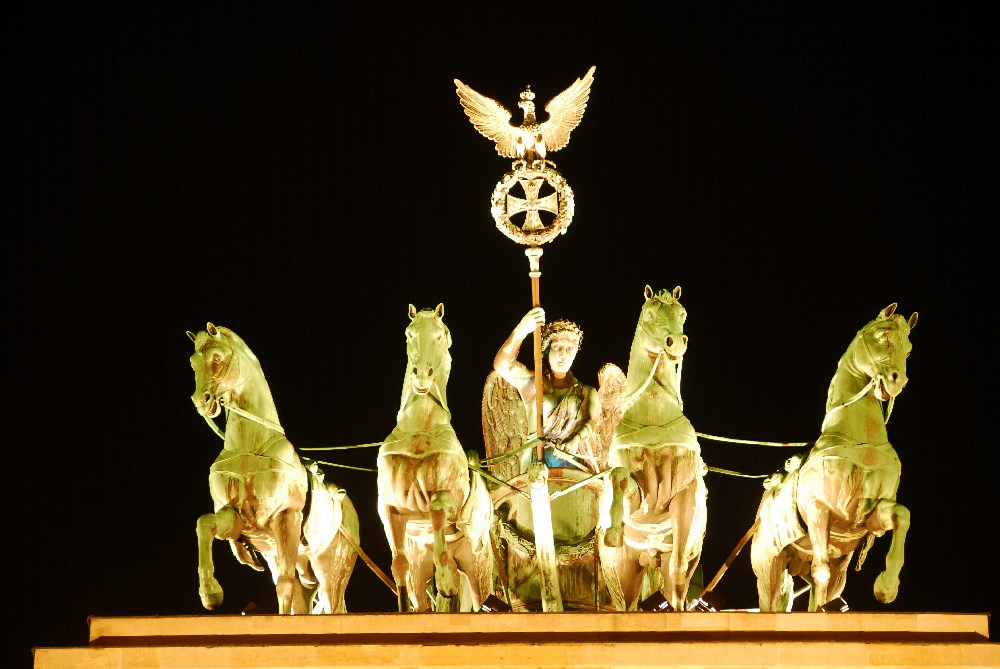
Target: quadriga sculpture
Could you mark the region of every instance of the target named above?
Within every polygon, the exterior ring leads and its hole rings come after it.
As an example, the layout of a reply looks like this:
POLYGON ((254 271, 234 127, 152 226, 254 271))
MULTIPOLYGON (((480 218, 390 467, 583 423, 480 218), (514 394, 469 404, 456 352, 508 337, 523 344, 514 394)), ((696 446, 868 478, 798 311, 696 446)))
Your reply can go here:
POLYGON ((682 363, 688 339, 682 332, 687 313, 680 301, 681 287, 655 292, 648 286, 633 340, 621 405, 622 417, 614 431, 608 458, 613 469, 610 523, 601 546, 602 568, 618 610, 635 610, 646 577, 648 591, 660 590, 674 610, 686 610, 689 584, 701 557, 707 517, 705 470, 694 429, 683 413, 680 385, 682 363))
POLYGON ((761 611, 790 611, 794 594, 792 576, 802 576, 811 586, 809 610, 814 611, 842 595, 850 559, 862 540, 867 538, 858 566, 874 538, 892 529, 892 542, 886 558, 886 569, 874 581, 875 598, 886 604, 897 596, 905 536, 910 523, 909 511, 895 501, 900 475, 900 461, 888 440, 885 424, 895 399, 907 382, 906 361, 911 349, 909 335, 918 320, 915 311, 907 320, 895 313, 895 302, 880 312, 876 318, 859 331, 840 360, 828 392, 821 435, 800 467, 792 463, 786 476, 773 476, 758 510, 759 526, 752 539, 751 560, 756 577, 761 611), (884 418, 882 402, 889 402, 884 418))
POLYGON ((451 335, 443 320, 444 307, 440 303, 436 309, 417 310, 409 305, 410 324, 406 329, 407 363, 396 427, 380 447, 378 458, 379 511, 392 554, 392 571, 399 599, 399 610, 426 611, 432 606, 427 590, 429 581, 433 578, 434 610, 478 609, 487 593, 492 567, 488 536, 492 513, 489 495, 478 473, 470 476, 469 457, 463 451, 451 423, 446 394, 451 364, 451 335), (468 590, 464 591, 459 572, 465 576, 468 590), (467 592, 471 599, 463 602, 462 593, 467 592))
POLYGON ((212 419, 227 411, 223 450, 210 468, 209 485, 216 512, 199 517, 197 524, 201 604, 214 610, 223 601, 223 590, 214 576, 212 538, 229 540, 237 560, 263 572, 260 555, 268 565, 275 583, 280 613, 310 613, 307 594, 319 597, 314 613, 345 612, 344 593, 357 556, 358 517, 344 491, 324 482, 322 473, 314 463, 304 464, 282 431, 272 397, 257 358, 234 331, 208 323, 205 332, 186 332, 196 347, 191 359, 196 385, 192 399, 199 413, 218 431, 212 419))

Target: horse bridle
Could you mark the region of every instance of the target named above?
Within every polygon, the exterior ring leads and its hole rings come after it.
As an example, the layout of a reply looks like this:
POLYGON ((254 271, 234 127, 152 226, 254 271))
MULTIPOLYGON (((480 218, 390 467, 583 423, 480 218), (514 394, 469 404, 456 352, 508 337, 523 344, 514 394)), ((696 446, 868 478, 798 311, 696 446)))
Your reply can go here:
MULTIPOLYGON (((869 378, 868 383, 856 394, 841 404, 827 411, 827 416, 858 401, 875 388, 885 384, 884 362, 890 358, 887 345, 886 354, 876 359, 866 339, 868 332, 880 325, 881 318, 863 329, 858 333, 857 338, 861 340, 869 359, 875 370, 875 374, 869 378)), ((894 404, 895 396, 890 396, 883 421, 887 424, 891 415, 894 404)), ((890 321, 893 330, 898 333, 898 323, 890 317, 886 319, 890 321)), ((884 401, 876 395, 875 399, 881 403, 884 401)))
MULTIPOLYGON (((228 416, 230 412, 284 435, 284 430, 280 425, 256 415, 228 402, 225 397, 240 385, 237 381, 232 388, 220 394, 217 390, 223 379, 229 376, 235 357, 231 352, 225 366, 218 374, 213 374, 208 383, 208 391, 211 397, 217 401, 222 409, 226 412, 226 421, 228 425, 228 416)), ((211 418, 203 414, 202 416, 215 434, 225 441, 225 434, 211 418)))

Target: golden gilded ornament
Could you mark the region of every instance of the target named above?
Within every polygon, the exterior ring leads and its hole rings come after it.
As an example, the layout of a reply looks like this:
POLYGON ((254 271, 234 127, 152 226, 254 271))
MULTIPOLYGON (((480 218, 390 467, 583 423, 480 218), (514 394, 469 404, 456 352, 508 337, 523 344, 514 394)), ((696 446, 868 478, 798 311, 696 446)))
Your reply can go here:
POLYGON ((496 186, 491 199, 491 212, 497 227, 505 235, 517 243, 529 246, 538 246, 551 241, 561 234, 565 233, 572 220, 574 212, 574 198, 572 190, 561 175, 548 164, 539 165, 540 160, 529 166, 522 161, 516 161, 514 169, 503 176, 496 186), (511 195, 511 190, 519 185, 523 196, 511 195), (541 195, 542 188, 552 189, 547 195, 541 195), (514 218, 520 219, 523 214, 520 226, 514 218), (549 221, 543 220, 543 213, 549 221))
POLYGON ((535 115, 534 94, 529 86, 521 93, 518 105, 522 110, 524 117, 520 126, 511 123, 512 113, 495 100, 479 93, 459 80, 455 78, 456 91, 466 114, 474 126, 482 135, 495 142, 497 151, 502 157, 522 159, 527 161, 544 160, 547 153, 557 151, 568 144, 572 130, 580 123, 588 101, 595 70, 593 65, 585 75, 549 101, 544 108, 549 117, 543 122, 539 123, 535 115))

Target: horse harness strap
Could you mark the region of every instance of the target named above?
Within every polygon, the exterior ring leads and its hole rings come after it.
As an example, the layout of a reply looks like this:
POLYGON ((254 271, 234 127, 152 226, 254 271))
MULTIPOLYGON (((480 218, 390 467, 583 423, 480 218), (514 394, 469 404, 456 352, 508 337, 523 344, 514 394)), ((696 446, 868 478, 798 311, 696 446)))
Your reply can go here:
POLYGON ((269 421, 244 410, 234 405, 223 403, 220 399, 220 404, 227 410, 251 421, 275 431, 283 435, 285 434, 282 426, 276 423, 269 421))
MULTIPOLYGON (((224 402, 220 399, 219 403, 227 412, 231 412, 258 424, 273 430, 283 436, 285 433, 282 427, 278 424, 259 417, 236 406, 224 402)), ((210 417, 202 415, 205 421, 216 435, 225 441, 225 433, 210 417)))
POLYGON ((828 410, 826 415, 828 416, 834 412, 845 408, 863 398, 869 392, 873 389, 876 383, 876 378, 870 378, 868 382, 859 392, 843 403, 828 410))
MULTIPOLYGON (((429 397, 451 418, 451 412, 433 392, 427 392, 425 395, 429 397)), ((415 398, 420 397, 416 392, 411 392, 404 407, 400 412, 401 414, 413 402, 415 398)))
POLYGON ((880 448, 876 445, 861 444, 857 445, 834 445, 814 451, 801 468, 823 460, 843 460, 866 472, 881 470, 890 470, 898 477, 901 471, 900 461, 894 450, 886 443, 887 449, 880 448))
POLYGON ((213 432, 224 441, 225 439, 225 434, 212 419, 207 416, 203 415, 204 419, 213 432))

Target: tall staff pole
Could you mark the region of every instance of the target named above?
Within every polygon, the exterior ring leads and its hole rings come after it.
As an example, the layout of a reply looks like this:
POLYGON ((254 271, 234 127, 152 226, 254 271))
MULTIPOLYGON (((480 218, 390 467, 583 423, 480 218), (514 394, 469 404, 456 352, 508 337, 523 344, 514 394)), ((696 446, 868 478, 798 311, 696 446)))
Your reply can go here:
MULTIPOLYGON (((573 217, 573 192, 564 179, 544 157, 568 144, 570 133, 580 121, 586 107, 595 68, 591 67, 587 73, 554 98, 545 107, 550 119, 540 124, 535 118, 534 94, 528 86, 521 94, 518 105, 525 115, 521 126, 512 126, 510 112, 496 101, 481 94, 455 78, 456 91, 467 116, 479 132, 496 143, 497 152, 503 157, 516 158, 511 171, 502 176, 491 197, 491 212, 499 230, 515 242, 525 245, 532 287, 532 307, 540 308, 540 245, 551 241, 566 231, 573 217), (555 218, 547 226, 538 213, 547 212, 555 218), (517 184, 523 192, 523 197, 512 195, 509 190, 517 184), (543 197, 539 191, 546 184, 554 191, 543 197), (516 215, 524 215, 523 223, 519 226, 510 219, 516 215)), ((563 611, 548 488, 548 470, 544 463, 544 447, 541 438, 544 425, 544 387, 541 324, 536 324, 534 336, 535 391, 534 432, 537 440, 535 461, 527 467, 540 591, 543 611, 563 611)))
MULTIPOLYGON (((531 464, 528 469, 532 517, 535 539, 536 558, 540 580, 540 593, 543 611, 563 611, 563 605, 558 570, 558 556, 554 543, 554 535, 552 526, 551 501, 548 486, 548 471, 544 459, 544 445, 541 439, 544 426, 543 408, 544 404, 542 345, 542 328, 539 322, 534 329, 535 407, 536 462, 531 464)), ((540 258, 543 250, 538 246, 529 246, 524 250, 529 262, 529 273, 532 291, 532 308, 540 307, 540 258)))
MULTIPOLYGON (((544 459, 544 447, 541 440, 543 427, 544 383, 542 343, 542 324, 536 324, 534 335, 535 403, 535 434, 539 441, 536 445, 536 459, 541 463, 544 459)), ((540 258, 543 252, 542 247, 532 246, 525 249, 525 254, 529 261, 529 276, 531 280, 532 302, 532 308, 541 307, 540 296, 540 258)))

